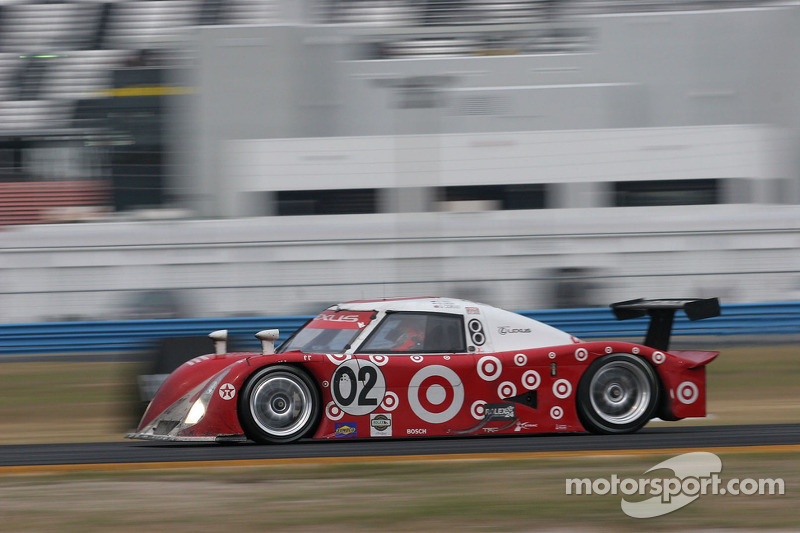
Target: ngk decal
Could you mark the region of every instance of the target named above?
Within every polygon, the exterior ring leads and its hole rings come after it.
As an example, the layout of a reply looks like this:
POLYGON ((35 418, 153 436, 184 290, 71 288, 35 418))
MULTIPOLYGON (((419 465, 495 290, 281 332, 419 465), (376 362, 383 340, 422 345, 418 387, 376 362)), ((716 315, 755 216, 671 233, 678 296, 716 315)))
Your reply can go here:
POLYGON ((356 416, 368 414, 377 409, 386 394, 386 387, 384 375, 378 366, 367 360, 351 359, 342 363, 336 368, 330 381, 331 393, 335 403, 345 413, 356 416))

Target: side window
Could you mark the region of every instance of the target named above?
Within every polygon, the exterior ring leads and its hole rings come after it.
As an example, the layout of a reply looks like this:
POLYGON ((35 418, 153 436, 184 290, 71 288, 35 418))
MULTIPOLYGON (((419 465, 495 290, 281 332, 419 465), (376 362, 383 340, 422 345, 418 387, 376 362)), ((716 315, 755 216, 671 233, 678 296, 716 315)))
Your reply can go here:
POLYGON ((379 326, 360 348, 358 352, 367 353, 454 353, 465 352, 465 341, 462 316, 426 313, 413 313, 399 312, 387 315, 379 326))

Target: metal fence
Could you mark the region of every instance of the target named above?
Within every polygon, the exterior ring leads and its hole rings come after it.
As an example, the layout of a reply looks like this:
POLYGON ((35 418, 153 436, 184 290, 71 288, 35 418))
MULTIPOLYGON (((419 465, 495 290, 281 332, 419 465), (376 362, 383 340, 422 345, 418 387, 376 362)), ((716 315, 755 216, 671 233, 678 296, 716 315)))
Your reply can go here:
MULTIPOLYGON (((147 350, 162 339, 178 337, 204 336, 214 330, 227 329, 231 340, 231 349, 258 350, 259 343, 253 336, 258 330, 278 328, 281 332, 281 341, 308 320, 308 316, 233 318, 70 322, 15 324, 0 325, 0 356, 123 353, 129 354, 147 350)), ((674 326, 674 337, 693 336, 727 337, 736 336, 765 337, 800 334, 800 302, 741 304, 722 305, 722 316, 695 322, 690 322, 682 311, 677 314, 674 326)), ((646 331, 648 320, 644 318, 618 322, 608 307, 582 309, 531 311, 521 311, 520 314, 539 320, 584 339, 629 338, 640 340, 646 331)))

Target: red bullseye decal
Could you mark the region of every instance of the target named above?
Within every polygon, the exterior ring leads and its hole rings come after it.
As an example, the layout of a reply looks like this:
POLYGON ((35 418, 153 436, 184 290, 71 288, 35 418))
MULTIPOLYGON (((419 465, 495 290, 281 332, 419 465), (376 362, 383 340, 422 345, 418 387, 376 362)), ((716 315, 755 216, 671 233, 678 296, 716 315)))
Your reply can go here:
POLYGON ((556 398, 563 399, 567 398, 572 392, 572 386, 570 382, 564 379, 558 379, 553 385, 553 393, 556 398))
POLYGON ((472 405, 470 410, 472 417, 478 420, 482 420, 485 416, 485 408, 486 402, 482 400, 476 400, 472 405))
POLYGON ((454 417, 462 407, 464 399, 464 389, 460 379, 453 370, 441 365, 433 365, 422 368, 414 375, 409 383, 408 400, 413 412, 421 419, 430 423, 440 423, 448 421, 454 417))
POLYGON ((382 366, 386 364, 389 360, 388 356, 382 355, 370 355, 369 360, 373 363, 378 366, 382 366))
POLYGON ((329 402, 326 406, 325 413, 327 418, 334 421, 339 420, 343 417, 344 413, 334 402, 329 402))
POLYGON ((331 363, 338 365, 352 358, 352 356, 348 354, 326 354, 326 358, 327 357, 331 363))
POLYGON ((380 407, 386 411, 392 411, 397 408, 399 402, 397 394, 393 392, 389 391, 385 395, 380 407))
POLYGON ((522 377, 522 386, 528 390, 533 390, 537 389, 541 382, 541 378, 539 373, 535 370, 529 370, 524 373, 522 377))
POLYGON ((492 381, 498 378, 502 371, 502 365, 499 359, 493 356, 484 356, 479 359, 477 369, 479 376, 486 381, 492 381))
POLYGON ((511 381, 505 381, 498 386, 498 396, 503 399, 512 397, 517 395, 517 391, 516 387, 511 381))
POLYGON ((692 404, 698 399, 699 395, 699 390, 697 385, 691 382, 686 381, 680 384, 677 389, 677 398, 681 403, 686 404, 692 404))

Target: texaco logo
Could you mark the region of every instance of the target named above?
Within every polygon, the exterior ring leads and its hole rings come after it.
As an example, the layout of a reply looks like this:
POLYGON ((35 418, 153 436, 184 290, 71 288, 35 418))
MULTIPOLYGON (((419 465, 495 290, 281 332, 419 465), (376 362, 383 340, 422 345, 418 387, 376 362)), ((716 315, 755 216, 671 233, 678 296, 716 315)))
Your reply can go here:
POLYGON ((224 400, 230 400, 234 398, 236 391, 235 387, 231 383, 226 383, 221 385, 219 389, 219 393, 220 397, 224 400))
POLYGON ((684 404, 691 404, 695 402, 698 398, 699 394, 699 390, 696 384, 687 381, 680 384, 677 388, 677 397, 680 402, 684 404))
POLYGON ((534 390, 538 388, 541 382, 541 378, 539 373, 535 370, 528 370, 523 374, 522 379, 522 386, 528 390, 534 390))
POLYGON ((454 417, 462 407, 464 399, 464 388, 457 374, 449 368, 439 365, 432 365, 420 369, 412 378, 409 383, 408 400, 413 412, 421 419, 430 423, 440 423, 448 421, 454 417))
POLYGON ((553 394, 557 397, 555 398, 563 399, 567 398, 572 392, 572 386, 570 382, 564 379, 558 379, 553 385, 553 394))
POLYGON ((484 381, 492 381, 498 378, 502 371, 502 365, 499 359, 493 356, 484 356, 478 360, 477 370, 479 375, 484 381))

